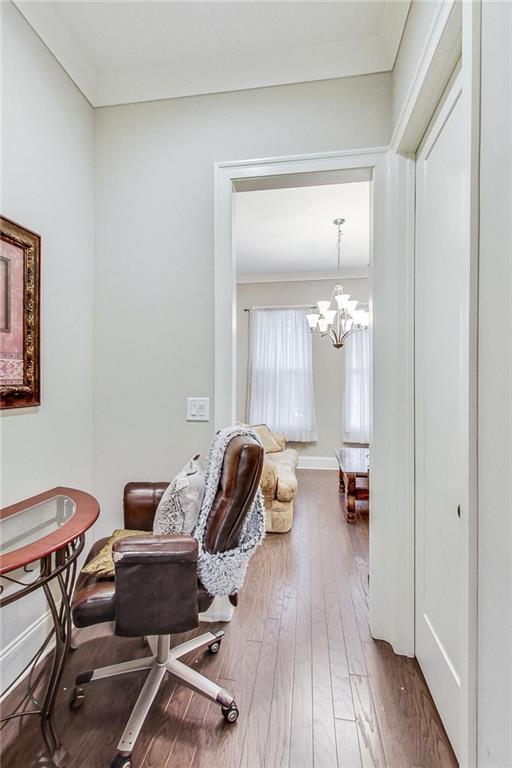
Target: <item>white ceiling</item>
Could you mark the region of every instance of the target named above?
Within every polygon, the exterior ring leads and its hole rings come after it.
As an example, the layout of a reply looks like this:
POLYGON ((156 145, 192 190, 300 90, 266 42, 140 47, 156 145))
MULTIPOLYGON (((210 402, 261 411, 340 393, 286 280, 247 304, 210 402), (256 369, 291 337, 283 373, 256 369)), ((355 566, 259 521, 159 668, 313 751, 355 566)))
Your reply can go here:
POLYGON ((342 268, 345 275, 359 276, 367 274, 369 258, 370 203, 370 182, 361 182, 257 191, 240 192, 234 193, 234 232, 237 263, 237 279, 277 275, 276 279, 300 279, 303 275, 332 276, 336 269, 337 228, 332 223, 336 217, 346 218, 342 241, 342 268))
POLYGON ((14 0, 16 5, 93 105, 98 106, 332 78, 390 70, 393 66, 411 0, 367 0, 328 2, 143 2, 103 2, 14 0))

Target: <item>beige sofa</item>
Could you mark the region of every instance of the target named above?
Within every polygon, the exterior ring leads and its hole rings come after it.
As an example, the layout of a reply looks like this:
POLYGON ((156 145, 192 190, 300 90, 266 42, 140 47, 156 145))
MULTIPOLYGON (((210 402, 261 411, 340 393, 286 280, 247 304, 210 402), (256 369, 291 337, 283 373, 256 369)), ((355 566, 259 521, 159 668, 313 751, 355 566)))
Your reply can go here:
POLYGON ((292 528, 294 499, 297 492, 297 484, 296 469, 298 461, 298 453, 293 449, 285 448, 285 440, 277 437, 284 450, 264 454, 265 458, 261 481, 261 487, 265 505, 266 517, 266 531, 284 533, 292 528))

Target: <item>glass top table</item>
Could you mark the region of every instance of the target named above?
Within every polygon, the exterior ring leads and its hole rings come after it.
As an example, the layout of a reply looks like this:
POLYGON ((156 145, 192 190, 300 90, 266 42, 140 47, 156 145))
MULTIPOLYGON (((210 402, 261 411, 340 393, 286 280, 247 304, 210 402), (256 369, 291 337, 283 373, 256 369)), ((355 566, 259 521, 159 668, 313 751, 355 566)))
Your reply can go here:
POLYGON ((54 765, 65 766, 68 755, 62 746, 54 721, 54 704, 59 687, 70 642, 72 624, 70 602, 76 574, 77 560, 84 546, 85 531, 93 525, 99 514, 99 505, 95 498, 86 492, 66 487, 56 487, 38 495, 0 509, 0 607, 6 606, 39 589, 44 591, 53 623, 53 629, 29 664, 25 695, 11 713, 2 717, 0 721, 32 715, 39 716, 44 742, 54 765), (42 657, 42 653, 53 638, 55 646, 45 689, 39 700, 35 697, 34 687, 40 676, 31 674, 42 657), (40 567, 27 568, 30 564, 38 562, 40 567))
POLYGON ((367 474, 369 470, 369 448, 365 447, 346 447, 336 447, 333 449, 339 464, 341 468, 347 472, 352 472, 356 473, 367 474))
POLYGON ((98 503, 91 495, 77 489, 58 487, 4 508, 0 510, 0 575, 24 566, 62 549, 85 532, 97 519, 99 512, 98 503))
POLYGON ((21 510, 5 518, 0 521, 0 554, 7 553, 35 542, 58 529, 68 521, 76 511, 76 504, 71 498, 59 494, 47 500, 21 510))

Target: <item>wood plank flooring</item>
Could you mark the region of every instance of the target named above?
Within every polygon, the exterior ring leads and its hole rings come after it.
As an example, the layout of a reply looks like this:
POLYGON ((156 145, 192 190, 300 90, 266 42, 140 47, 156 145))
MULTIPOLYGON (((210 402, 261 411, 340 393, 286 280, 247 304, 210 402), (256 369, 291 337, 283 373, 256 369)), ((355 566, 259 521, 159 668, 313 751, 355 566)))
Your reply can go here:
MULTIPOLYGON (((218 707, 168 679, 160 691, 134 751, 134 767, 147 768, 261 768, 450 768, 458 766, 416 661, 395 655, 387 643, 372 641, 368 623, 368 521, 364 517, 352 526, 347 525, 338 491, 337 473, 328 471, 301 471, 292 533, 269 535, 252 559, 240 602, 217 656, 192 654, 187 661, 235 694, 241 715, 235 726, 225 725, 218 707)), ((96 682, 87 688, 83 709, 71 712, 67 703, 75 675, 81 671, 149 653, 139 639, 94 639, 70 655, 58 704, 57 722, 70 757, 69 768, 108 768, 143 679, 140 674, 96 682)), ((20 723, 11 722, 2 729, 1 768, 28 768, 45 764, 37 721, 27 717, 20 723)), ((20 694, 16 690, 5 705, 6 711, 20 694)))

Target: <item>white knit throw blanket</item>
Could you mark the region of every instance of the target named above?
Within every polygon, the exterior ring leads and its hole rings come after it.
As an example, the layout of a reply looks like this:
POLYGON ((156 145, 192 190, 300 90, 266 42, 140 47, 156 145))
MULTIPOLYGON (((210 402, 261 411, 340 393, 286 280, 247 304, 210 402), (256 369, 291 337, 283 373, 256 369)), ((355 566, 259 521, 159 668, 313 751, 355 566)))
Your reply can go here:
POLYGON ((263 501, 259 487, 254 500, 242 528, 238 547, 224 552, 210 553, 203 549, 205 528, 217 491, 226 449, 229 442, 236 436, 248 436, 260 442, 258 437, 249 429, 241 427, 228 427, 218 431, 215 435, 204 467, 206 488, 199 516, 193 534, 199 543, 198 572, 200 580, 211 596, 234 594, 242 587, 250 557, 265 536, 265 515, 263 501))

